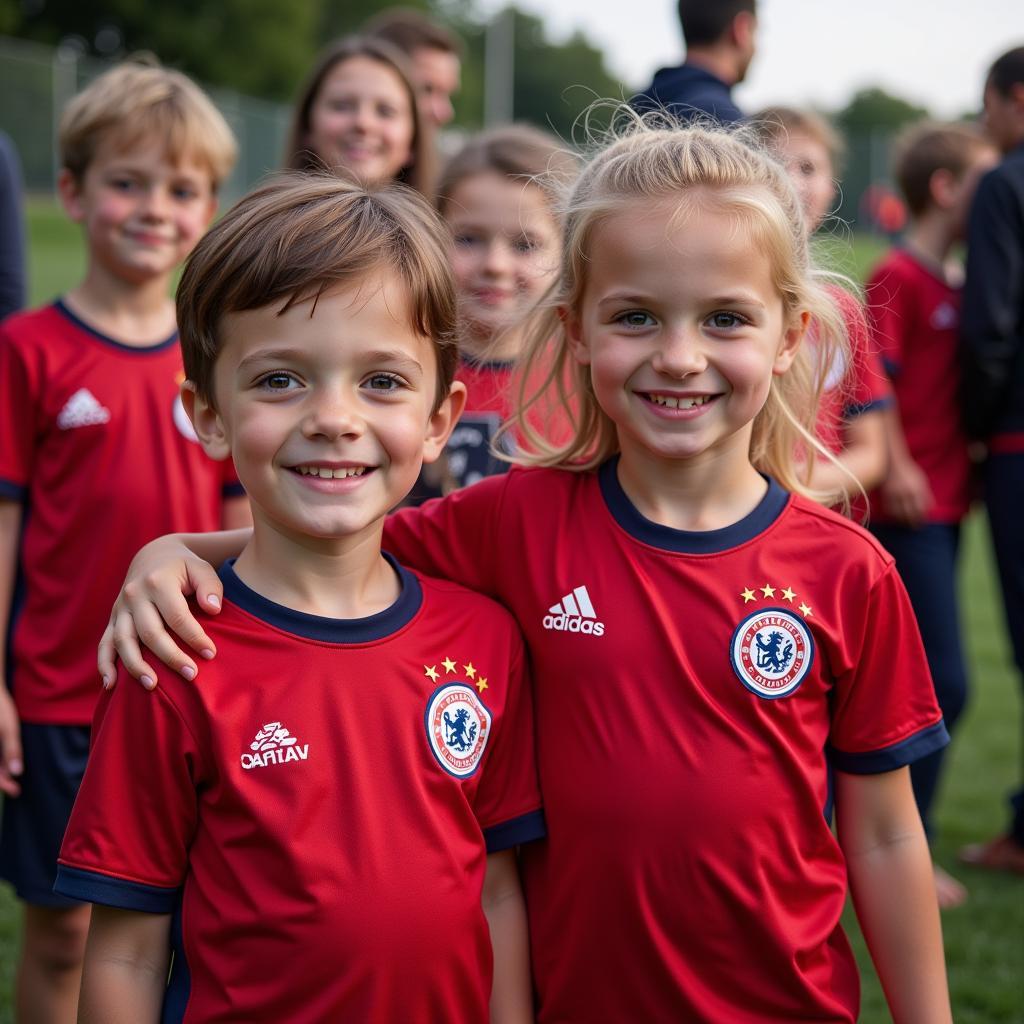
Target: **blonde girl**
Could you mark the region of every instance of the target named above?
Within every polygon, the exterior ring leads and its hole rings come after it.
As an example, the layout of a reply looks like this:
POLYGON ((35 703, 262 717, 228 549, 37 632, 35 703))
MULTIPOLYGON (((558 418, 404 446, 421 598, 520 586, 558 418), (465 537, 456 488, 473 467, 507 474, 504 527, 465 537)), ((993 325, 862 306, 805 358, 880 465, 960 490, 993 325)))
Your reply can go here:
MULTIPOLYGON (((800 343, 813 316, 822 348, 842 345, 842 320, 811 267, 800 207, 783 167, 736 135, 701 129, 666 130, 638 126, 594 155, 567 200, 561 275, 550 308, 535 326, 525 358, 562 395, 574 436, 562 444, 531 428, 529 393, 517 419, 533 450, 518 460, 531 464, 391 518, 384 545, 418 567, 494 595, 515 613, 527 639, 535 679, 537 747, 550 839, 522 857, 540 1021, 854 1022, 859 1010, 858 968, 839 924, 848 884, 896 1022, 951 1020, 929 856, 905 766, 946 741, 912 611, 889 557, 864 531, 814 501, 801 476, 798 449, 811 446, 820 371, 800 343)), ((186 545, 218 560, 239 548, 237 534, 165 539, 138 557, 100 653, 101 668, 112 682, 113 636, 128 670, 156 682, 135 638, 138 631, 156 657, 189 674, 198 670, 164 631, 161 614, 196 651, 214 651, 181 594, 195 592, 204 611, 216 608, 217 576, 186 545)), ((479 667, 449 659, 423 671, 471 679, 487 701, 479 667)))

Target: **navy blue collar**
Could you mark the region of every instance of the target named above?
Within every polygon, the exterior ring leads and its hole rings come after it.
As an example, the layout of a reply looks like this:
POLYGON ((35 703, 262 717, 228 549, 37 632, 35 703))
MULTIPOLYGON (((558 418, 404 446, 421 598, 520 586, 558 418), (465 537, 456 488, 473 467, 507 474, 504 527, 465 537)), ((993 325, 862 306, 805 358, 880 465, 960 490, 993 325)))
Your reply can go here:
POLYGON ((137 346, 125 344, 99 331, 76 315, 62 300, 58 299, 53 304, 55 309, 78 328, 92 337, 122 352, 137 354, 147 354, 164 350, 178 342, 177 330, 162 341, 147 345, 137 346))
POLYGON ((382 639, 393 634, 410 622, 422 606, 422 590, 416 577, 397 563, 391 555, 383 553, 399 579, 401 591, 396 601, 389 607, 371 616, 355 619, 336 619, 304 613, 273 602, 250 588, 238 577, 233 568, 235 559, 229 559, 217 571, 223 584, 225 598, 262 621, 291 634, 318 641, 342 644, 366 643, 382 639))
POLYGON ((606 505, 616 521, 625 531, 638 540, 651 546, 676 553, 711 554, 734 548, 754 538, 766 530, 780 515, 789 501, 789 494, 773 479, 767 478, 768 490, 761 502, 746 516, 730 526, 708 531, 685 531, 655 523, 642 515, 623 490, 617 474, 619 456, 615 455, 599 468, 599 483, 606 505))

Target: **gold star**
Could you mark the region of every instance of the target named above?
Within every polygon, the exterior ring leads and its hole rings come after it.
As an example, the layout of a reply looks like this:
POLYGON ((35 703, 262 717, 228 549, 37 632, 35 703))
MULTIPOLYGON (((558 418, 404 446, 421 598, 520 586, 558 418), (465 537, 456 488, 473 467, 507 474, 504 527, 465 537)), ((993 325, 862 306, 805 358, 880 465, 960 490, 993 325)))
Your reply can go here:
POLYGON ((447 674, 453 674, 456 670, 456 663, 449 658, 445 658, 442 662, 443 665, 447 674))
POLYGON ((436 666, 428 666, 424 665, 425 674, 433 681, 437 681, 439 674, 436 669, 436 666))
POLYGON ((751 589, 747 588, 742 592, 742 596, 745 603, 755 600, 755 595, 751 589))
POLYGON ((799 604, 799 609, 805 617, 810 617, 812 614, 812 609, 804 603, 799 604))
POLYGON ((760 589, 765 598, 774 597, 775 593, 774 588, 767 584, 760 589))
POLYGON ((787 587, 783 589, 782 594, 783 598, 791 602, 795 596, 795 592, 791 589, 787 587))
POLYGON ((472 664, 473 663, 469 663, 462 666, 467 676, 472 680, 475 676, 477 671, 472 664))
POLYGON ((478 692, 482 693, 488 686, 487 679, 481 676, 476 682, 475 684, 478 689, 478 692))

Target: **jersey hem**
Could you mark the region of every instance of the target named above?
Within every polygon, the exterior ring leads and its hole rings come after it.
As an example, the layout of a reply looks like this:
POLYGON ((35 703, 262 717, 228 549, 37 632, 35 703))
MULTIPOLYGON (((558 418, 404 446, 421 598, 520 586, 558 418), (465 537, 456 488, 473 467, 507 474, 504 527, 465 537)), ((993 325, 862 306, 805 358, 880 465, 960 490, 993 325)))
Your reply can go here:
POLYGON ((241 483, 229 483, 222 486, 222 497, 226 498, 241 497, 246 495, 246 491, 241 483))
POLYGON ((135 882, 74 867, 61 863, 58 868, 54 889, 56 894, 86 902, 146 913, 167 914, 173 912, 179 890, 177 887, 167 888, 135 882))
POLYGON ((895 770, 915 762, 947 745, 950 739, 944 721, 939 721, 892 745, 873 751, 853 753, 845 752, 829 746, 828 755, 833 767, 851 774, 877 774, 895 770))
POLYGON ((866 413, 886 409, 892 405, 892 400, 891 396, 886 396, 859 403, 853 403, 846 406, 843 411, 843 417, 850 420, 866 413))
POLYGON ((538 809, 483 830, 487 853, 495 853, 525 843, 545 838, 547 833, 543 811, 538 809))
POLYGON ((26 485, 19 484, 4 478, 0 478, 0 498, 4 498, 21 501, 28 494, 28 489, 26 485))

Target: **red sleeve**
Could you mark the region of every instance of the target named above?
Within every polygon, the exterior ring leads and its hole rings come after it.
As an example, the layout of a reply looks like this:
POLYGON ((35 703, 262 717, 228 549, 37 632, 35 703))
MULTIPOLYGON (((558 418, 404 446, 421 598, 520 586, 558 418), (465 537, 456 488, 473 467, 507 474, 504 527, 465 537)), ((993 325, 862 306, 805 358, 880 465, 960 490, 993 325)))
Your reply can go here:
POLYGON ((873 345, 889 377, 896 377, 903 359, 902 340, 906 313, 905 306, 906 289, 902 287, 894 274, 883 264, 872 275, 867 285, 868 311, 873 345))
POLYGON ((948 742, 913 608, 892 563, 872 587, 866 604, 850 605, 844 626, 844 648, 841 659, 846 669, 838 674, 833 697, 830 743, 832 763, 841 770, 862 774, 894 770, 944 746, 948 742))
POLYGON ((404 509, 388 517, 385 523, 383 546, 403 564, 426 574, 456 582, 480 593, 497 596, 498 545, 500 536, 500 523, 507 487, 514 472, 487 478, 440 499, 432 500, 419 507, 404 509))
POLYGON ((499 726, 485 755, 481 781, 473 797, 474 811, 483 831, 489 853, 543 837, 545 833, 536 767, 531 684, 525 668, 526 660, 518 630, 516 649, 509 672, 505 705, 499 726))
POLYGON ((35 444, 41 430, 40 415, 41 370, 29 364, 22 346, 6 331, 0 329, 0 498, 22 499, 26 491, 31 477, 35 444))
POLYGON ((102 695, 94 718, 92 746, 87 767, 62 845, 56 891, 81 900, 146 912, 171 913, 186 873, 189 848, 198 818, 197 787, 200 783, 203 760, 192 730, 168 695, 167 679, 156 692, 147 692, 121 669, 115 689, 102 695))
POLYGON ((844 385, 844 400, 843 419, 850 419, 856 416, 882 407, 891 401, 891 387, 876 346, 872 338, 866 311, 861 303, 853 296, 843 290, 839 303, 847 329, 850 351, 850 365, 844 385))

